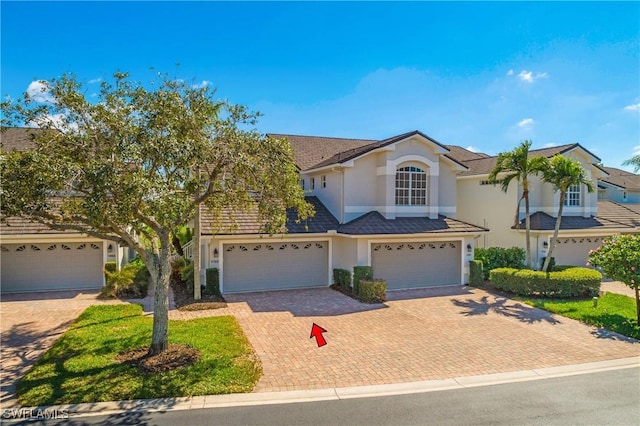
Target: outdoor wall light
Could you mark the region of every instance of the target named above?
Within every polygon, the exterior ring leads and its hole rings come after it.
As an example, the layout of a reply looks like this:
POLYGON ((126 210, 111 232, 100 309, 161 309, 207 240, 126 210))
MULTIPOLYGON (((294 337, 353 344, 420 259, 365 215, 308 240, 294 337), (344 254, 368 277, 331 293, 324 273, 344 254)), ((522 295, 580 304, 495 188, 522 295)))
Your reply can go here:
POLYGON ((114 245, 110 244, 108 246, 108 252, 113 252, 113 246, 114 245))
POLYGON ((470 254, 472 250, 472 248, 471 244, 467 244, 467 253, 470 254))
POLYGON ((548 243, 549 242, 545 241, 543 243, 543 248, 546 249, 548 248, 548 243))
POLYGON ((214 248, 213 255, 214 259, 218 259, 219 255, 218 249, 216 248, 214 248))

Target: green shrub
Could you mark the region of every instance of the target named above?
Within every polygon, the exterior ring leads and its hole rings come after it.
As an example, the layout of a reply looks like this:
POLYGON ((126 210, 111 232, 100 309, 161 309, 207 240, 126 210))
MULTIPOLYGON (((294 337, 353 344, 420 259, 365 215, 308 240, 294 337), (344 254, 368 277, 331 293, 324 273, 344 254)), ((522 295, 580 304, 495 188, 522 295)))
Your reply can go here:
MULTIPOLYGON (((556 265, 555 258, 553 257, 551 257, 548 267, 548 270, 553 271, 557 269, 555 269, 556 265)), ((544 257, 542 257, 540 265, 540 270, 543 270, 544 263, 546 260, 546 256, 544 257)))
POLYGON ((359 294, 359 285, 362 280, 373 280, 373 268, 370 266, 353 266, 353 291, 355 294, 359 294))
POLYGON ((591 269, 579 267, 573 267, 558 271, 549 272, 535 271, 526 269, 502 268, 493 269, 490 274, 491 283, 498 289, 506 291, 523 296, 535 296, 561 298, 595 296, 599 294, 602 276, 599 272, 591 269))
POLYGON ((182 281, 191 295, 194 291, 194 265, 192 262, 188 262, 188 263, 180 268, 180 276, 182 281))
POLYGON ((492 269, 499 268, 513 268, 520 269, 524 267, 526 255, 525 250, 519 247, 504 248, 500 247, 491 247, 486 249, 482 248, 476 248, 474 251, 474 259, 483 263, 483 277, 485 280, 489 279, 489 273, 492 269))
POLYGON ((484 283, 483 265, 482 261, 474 260, 469 262, 470 270, 470 285, 475 287, 482 286, 484 283))
POLYGON ((351 290, 351 275, 350 271, 344 269, 335 268, 333 271, 333 283, 346 290, 351 290))
POLYGON ((219 281, 219 272, 218 268, 206 268, 206 285, 204 293, 208 295, 221 296, 219 281))
POLYGON ((132 261, 126 265, 119 271, 109 271, 105 268, 106 284, 101 293, 101 297, 136 298, 141 298, 147 295, 149 284, 150 274, 145 265, 140 261, 132 261))
POLYGON ((358 287, 359 290, 357 295, 360 300, 367 303, 381 303, 386 301, 386 292, 387 284, 386 280, 376 279, 372 280, 360 280, 358 287))
POLYGON ((112 273, 116 271, 117 269, 117 263, 114 261, 107 261, 104 266, 104 270, 112 273))

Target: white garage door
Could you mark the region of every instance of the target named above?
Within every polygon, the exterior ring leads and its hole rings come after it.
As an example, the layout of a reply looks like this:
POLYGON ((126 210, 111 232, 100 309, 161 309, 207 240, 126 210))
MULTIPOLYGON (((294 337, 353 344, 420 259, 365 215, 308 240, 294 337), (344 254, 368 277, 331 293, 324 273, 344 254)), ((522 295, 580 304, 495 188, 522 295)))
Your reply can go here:
POLYGON ((372 243, 372 265, 374 272, 374 277, 387 280, 387 289, 401 289, 448 285, 461 285, 461 243, 457 241, 447 241, 449 242, 391 243, 372 243))
POLYGON ((39 291, 77 289, 97 289, 102 287, 103 281, 103 248, 102 243, 44 243, 30 244, 3 244, 0 248, 0 289, 5 292, 39 291))
POLYGON ((585 266, 588 260, 588 252, 600 246, 606 237, 573 237, 569 238, 559 238, 551 256, 555 258, 556 264, 561 265, 585 266))
POLYGON ((323 241, 319 242, 306 242, 268 243, 240 244, 227 244, 223 246, 223 289, 225 293, 311 287, 328 285, 328 242, 323 241))

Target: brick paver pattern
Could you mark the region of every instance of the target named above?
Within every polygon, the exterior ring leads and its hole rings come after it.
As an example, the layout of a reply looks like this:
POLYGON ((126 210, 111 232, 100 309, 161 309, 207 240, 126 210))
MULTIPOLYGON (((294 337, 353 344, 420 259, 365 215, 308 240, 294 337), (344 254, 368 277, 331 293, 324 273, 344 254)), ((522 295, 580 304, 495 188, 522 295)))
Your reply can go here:
MULTIPOLYGON (((308 389, 396 383, 515 371, 640 356, 640 342, 541 311, 518 302, 469 287, 444 288, 390 292, 386 304, 365 305, 328 288, 226 295, 229 307, 215 310, 190 312, 170 311, 170 318, 179 320, 207 316, 232 315, 237 318, 261 361, 263 373, 255 392, 308 389), (309 334, 314 322, 326 329, 327 345, 319 348, 309 334)), ((92 293, 48 293, 31 299, 24 295, 4 296, 0 305, 0 322, 2 334, 2 364, 0 404, 3 408, 15 405, 15 382, 88 305, 100 303, 92 293)), ((148 314, 151 309, 151 296, 142 301, 148 314)))

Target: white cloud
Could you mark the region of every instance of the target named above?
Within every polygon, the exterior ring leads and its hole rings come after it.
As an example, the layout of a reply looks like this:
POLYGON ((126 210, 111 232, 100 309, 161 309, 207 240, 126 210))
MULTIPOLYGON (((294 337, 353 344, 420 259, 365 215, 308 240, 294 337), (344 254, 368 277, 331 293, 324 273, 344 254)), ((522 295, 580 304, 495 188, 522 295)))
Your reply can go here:
POLYGON ((192 88, 197 89, 203 88, 207 87, 213 83, 207 80, 204 80, 200 83, 194 84, 193 83, 192 88))
POLYGON ((518 127, 523 128, 529 128, 534 124, 534 120, 531 118, 525 118, 518 122, 518 127))
POLYGON ((624 108, 625 110, 632 111, 640 111, 640 103, 636 103, 638 104, 632 104, 625 107, 624 108))
POLYGON ((88 81, 89 84, 93 84, 98 83, 102 81, 102 78, 94 78, 96 79, 92 79, 88 81))
POLYGON ((548 74, 545 72, 540 72, 535 74, 531 71, 522 70, 518 75, 521 81, 527 82, 528 83, 532 83, 541 78, 547 78, 548 74))
POLYGON ((513 69, 510 69, 507 73, 506 75, 508 76, 512 76, 514 73, 513 69))
POLYGON ((638 146, 633 147, 633 154, 634 156, 639 155, 640 155, 640 145, 636 145, 638 146))
POLYGON ((557 144, 552 142, 553 143, 547 143, 543 145, 543 148, 549 148, 557 146, 557 144))
POLYGON ((476 153, 480 152, 480 149, 474 146, 469 146, 465 148, 466 150, 476 153))
POLYGON ((51 126, 64 132, 69 130, 74 131, 78 129, 77 123, 68 123, 64 114, 61 113, 40 116, 33 121, 29 122, 28 125, 32 125, 38 127, 47 127, 51 126))
POLYGON ((27 96, 32 100, 39 103, 54 103, 54 99, 51 95, 49 89, 49 83, 44 80, 37 80, 31 82, 28 87, 26 91, 27 96))

